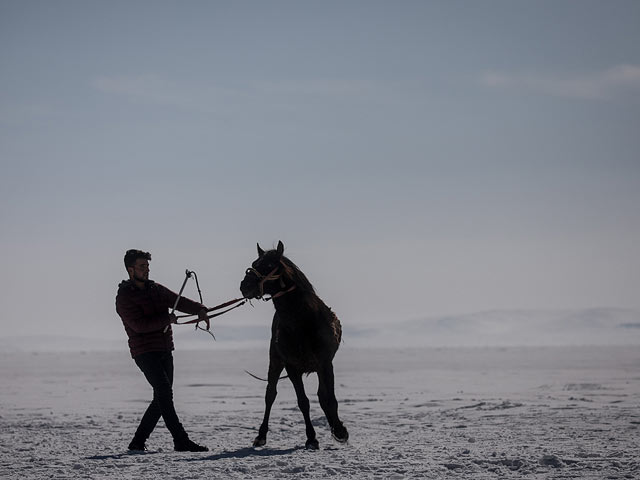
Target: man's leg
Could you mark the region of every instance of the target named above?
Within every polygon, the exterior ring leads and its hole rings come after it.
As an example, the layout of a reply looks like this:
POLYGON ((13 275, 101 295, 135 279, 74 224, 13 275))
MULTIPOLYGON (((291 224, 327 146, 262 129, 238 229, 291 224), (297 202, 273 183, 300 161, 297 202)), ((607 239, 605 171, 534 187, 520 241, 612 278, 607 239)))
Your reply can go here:
POLYGON ((165 374, 170 385, 172 385, 172 378, 173 374, 172 367, 168 372, 164 372, 165 368, 162 361, 162 352, 151 352, 137 356, 134 360, 153 388, 154 396, 152 401, 149 405, 142 418, 132 441, 129 447, 130 450, 144 450, 146 441, 154 429, 162 414, 155 386, 157 384, 163 383, 162 378, 165 374))
POLYGON ((153 400, 142 419, 134 440, 142 441, 142 446, 153 430, 161 415, 174 440, 174 444, 177 450, 206 451, 205 447, 201 447, 189 440, 188 436, 179 420, 174 406, 172 389, 173 375, 173 358, 171 352, 150 352, 136 357, 135 361, 152 387, 154 394, 153 400))
POLYGON ((145 412, 135 433, 134 437, 129 446, 129 450, 145 450, 145 443, 154 429, 161 415, 160 409, 158 404, 154 399, 150 404, 145 412))

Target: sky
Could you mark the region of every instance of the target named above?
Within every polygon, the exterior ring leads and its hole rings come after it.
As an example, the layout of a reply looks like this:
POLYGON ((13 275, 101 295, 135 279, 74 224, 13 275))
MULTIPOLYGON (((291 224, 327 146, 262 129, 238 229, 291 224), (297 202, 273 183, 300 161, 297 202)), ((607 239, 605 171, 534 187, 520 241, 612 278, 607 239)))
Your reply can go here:
MULTIPOLYGON (((436 315, 506 309, 640 308, 640 3, 635 1, 322 1, 61 1, 0 0, 0 263, 1 337, 42 333, 116 339, 125 335, 113 305, 118 283, 127 276, 121 259, 128 248, 152 251, 151 278, 177 291, 187 268, 197 271, 205 303, 211 306, 237 296, 244 271, 256 257, 256 242, 268 249, 283 241, 286 255, 300 267, 345 325, 386 324, 436 315)), ((220 319, 229 323, 270 323, 272 306, 256 302, 220 319)), ((195 286, 190 282, 184 291, 195 299, 195 286)))

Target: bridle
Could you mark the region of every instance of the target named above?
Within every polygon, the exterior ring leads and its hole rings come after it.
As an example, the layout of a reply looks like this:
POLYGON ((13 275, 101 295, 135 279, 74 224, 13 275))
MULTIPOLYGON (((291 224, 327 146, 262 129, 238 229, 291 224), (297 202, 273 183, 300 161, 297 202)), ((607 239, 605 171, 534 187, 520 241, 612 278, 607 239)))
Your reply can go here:
POLYGON ((295 289, 297 287, 294 285, 285 290, 286 285, 282 277, 282 273, 276 274, 276 273, 280 267, 285 265, 280 260, 280 265, 277 266, 271 271, 268 274, 264 275, 254 268, 250 267, 246 270, 246 274, 252 274, 256 276, 259 281, 258 284, 259 294, 257 298, 267 301, 272 300, 288 293, 295 289), (284 289, 272 295, 268 298, 264 298, 264 284, 269 281, 274 281, 276 280, 280 280, 280 287, 284 289))

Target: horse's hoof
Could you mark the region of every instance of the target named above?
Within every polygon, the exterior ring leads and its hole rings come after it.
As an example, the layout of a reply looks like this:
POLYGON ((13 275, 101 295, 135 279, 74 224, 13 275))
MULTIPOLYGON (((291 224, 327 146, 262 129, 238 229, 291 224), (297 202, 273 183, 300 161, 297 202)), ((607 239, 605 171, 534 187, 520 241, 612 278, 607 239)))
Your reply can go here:
POLYGON ((316 440, 318 439, 311 439, 306 441, 305 448, 308 450, 318 450, 319 448, 319 442, 316 440))
POLYGON ((256 437, 256 438, 253 443, 253 447, 261 447, 265 445, 266 443, 266 438, 260 437, 256 437))
POLYGON ((332 435, 335 440, 341 443, 345 443, 349 440, 349 435, 347 429, 342 425, 341 425, 333 429, 332 430, 332 435))

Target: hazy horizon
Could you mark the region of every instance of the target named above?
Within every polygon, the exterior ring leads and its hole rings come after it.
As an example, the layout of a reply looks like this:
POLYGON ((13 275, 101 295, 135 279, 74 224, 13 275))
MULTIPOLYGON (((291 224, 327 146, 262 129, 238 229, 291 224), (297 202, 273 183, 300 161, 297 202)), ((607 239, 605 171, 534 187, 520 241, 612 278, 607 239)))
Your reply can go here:
MULTIPOLYGON (((266 249, 283 240, 287 256, 305 272, 321 296, 347 325, 393 324, 406 320, 500 309, 588 309, 596 306, 640 310, 640 27, 640 3, 631 1, 447 2, 187 2, 4 1, 0 1, 0 252, 1 337, 57 334, 99 338, 125 336, 114 306, 117 285, 126 275, 121 259, 129 247, 152 251, 151 278, 177 291, 187 268, 197 271, 206 304, 213 305, 240 296, 239 281, 256 255, 256 241, 266 249)), ((238 325, 269 323, 273 307, 256 303, 229 314, 238 325)), ((197 298, 194 284, 187 285, 186 295, 197 298)))
MULTIPOLYGON (((596 347, 640 345, 640 310, 602 308, 582 310, 507 310, 458 315, 448 315, 374 324, 343 323, 342 348, 374 350, 430 348, 520 348, 559 347, 563 348, 591 346, 596 347)), ((270 318, 264 315, 256 324, 237 323, 228 318, 213 322, 212 329, 216 340, 204 332, 194 330, 193 326, 174 327, 174 342, 177 350, 203 350, 207 351, 226 350, 255 350, 268 351, 271 332, 270 318)), ((122 333, 106 337, 84 336, 69 334, 32 334, 0 337, 0 351, 36 353, 55 352, 62 353, 67 352, 128 351, 126 336, 122 333)))

